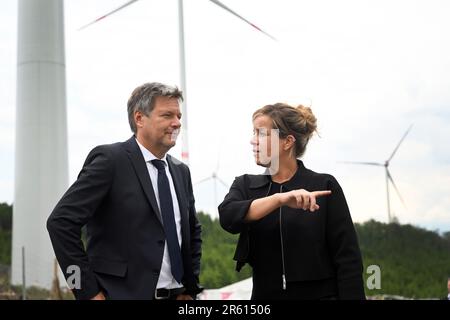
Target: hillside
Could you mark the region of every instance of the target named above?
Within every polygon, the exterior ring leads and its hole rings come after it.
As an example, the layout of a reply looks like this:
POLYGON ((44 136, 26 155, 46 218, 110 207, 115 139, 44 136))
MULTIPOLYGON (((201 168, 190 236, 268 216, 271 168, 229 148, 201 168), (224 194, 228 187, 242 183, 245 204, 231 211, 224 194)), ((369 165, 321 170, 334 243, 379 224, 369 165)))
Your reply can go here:
POLYGON ((379 294, 391 294, 417 298, 440 298, 447 295, 447 279, 450 275, 450 232, 441 237, 438 233, 407 225, 385 224, 371 220, 363 224, 356 225, 365 269, 370 265, 378 265, 381 270, 381 290, 366 290, 366 295, 379 294))

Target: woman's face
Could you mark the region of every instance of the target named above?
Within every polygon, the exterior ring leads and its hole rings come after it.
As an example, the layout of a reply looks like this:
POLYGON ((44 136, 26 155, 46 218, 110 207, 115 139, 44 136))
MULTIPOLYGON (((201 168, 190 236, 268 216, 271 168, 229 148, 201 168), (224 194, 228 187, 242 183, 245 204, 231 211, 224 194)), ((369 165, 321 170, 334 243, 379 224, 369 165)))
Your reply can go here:
POLYGON ((271 118, 265 115, 261 115, 256 117, 253 121, 253 136, 250 143, 253 147, 253 152, 256 163, 264 167, 269 167, 273 161, 273 157, 279 155, 278 148, 279 150, 279 141, 278 130, 273 129, 273 123, 271 118))

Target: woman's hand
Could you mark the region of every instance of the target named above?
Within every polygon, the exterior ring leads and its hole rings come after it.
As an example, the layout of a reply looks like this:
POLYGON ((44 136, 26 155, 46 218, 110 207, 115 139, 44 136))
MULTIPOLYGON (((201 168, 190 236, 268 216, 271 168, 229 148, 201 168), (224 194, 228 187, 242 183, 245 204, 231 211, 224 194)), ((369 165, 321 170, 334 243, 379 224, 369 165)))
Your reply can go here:
POLYGON ((306 190, 302 189, 298 189, 294 190, 284 193, 279 193, 281 205, 288 206, 295 209, 299 209, 308 210, 312 212, 321 208, 317 204, 316 198, 323 196, 331 195, 331 191, 327 190, 321 191, 316 191, 310 192, 306 190))
POLYGON ((309 192, 303 189, 299 189, 284 193, 277 193, 263 198, 257 199, 252 202, 245 218, 245 221, 256 221, 263 218, 281 206, 288 206, 292 208, 308 210, 312 212, 319 209, 319 206, 316 202, 316 198, 331 194, 331 191, 317 191, 309 192))

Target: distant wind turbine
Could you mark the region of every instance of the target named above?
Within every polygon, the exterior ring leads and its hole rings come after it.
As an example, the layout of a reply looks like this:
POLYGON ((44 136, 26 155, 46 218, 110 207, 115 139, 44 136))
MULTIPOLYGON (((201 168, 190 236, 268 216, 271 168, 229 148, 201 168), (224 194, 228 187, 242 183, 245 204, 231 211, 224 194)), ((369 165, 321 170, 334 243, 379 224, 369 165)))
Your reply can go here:
MULTIPOLYGON (((183 93, 184 99, 181 106, 183 115, 182 119, 181 136, 181 154, 183 162, 189 164, 188 132, 187 101, 186 75, 185 66, 185 52, 184 35, 183 0, 178 0, 179 33, 179 45, 180 53, 179 51, 180 67, 180 86, 183 93)), ((228 7, 219 1, 215 0, 208 0, 210 1, 238 18, 273 40, 277 40, 275 38, 228 7)), ((81 30, 86 28, 121 10, 139 0, 132 0, 125 3, 119 7, 78 29, 81 30)))
POLYGON ((214 202, 215 209, 217 210, 218 205, 217 188, 218 183, 225 187, 228 191, 229 187, 218 175, 220 160, 220 151, 219 154, 216 167, 212 174, 207 177, 200 180, 194 183, 194 187, 205 182, 212 180, 213 182, 214 202))
POLYGON ((393 218, 394 218, 391 214, 390 204, 389 185, 389 180, 393 186, 396 191, 398 196, 403 204, 406 205, 388 169, 390 162, 399 148, 401 144, 411 129, 413 125, 410 126, 405 133, 393 151, 391 155, 384 163, 372 162, 361 162, 343 161, 339 162, 342 163, 351 164, 368 165, 377 166, 381 166, 385 168, 386 180, 387 201, 388 217, 388 222, 393 222, 393 218))

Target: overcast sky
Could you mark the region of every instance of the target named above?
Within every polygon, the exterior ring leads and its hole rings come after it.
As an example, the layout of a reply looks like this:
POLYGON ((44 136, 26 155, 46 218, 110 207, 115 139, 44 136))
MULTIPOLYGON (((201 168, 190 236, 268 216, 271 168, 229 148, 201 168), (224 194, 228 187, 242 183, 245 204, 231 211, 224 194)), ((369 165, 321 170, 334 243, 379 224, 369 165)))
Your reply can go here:
MULTIPOLYGON (((221 0, 227 5, 277 38, 276 43, 207 0, 184 0, 190 159, 190 166, 194 182, 211 175, 219 162, 218 174, 229 186, 237 175, 260 172, 253 162, 250 141, 252 132, 251 115, 254 110, 266 104, 278 102, 301 103, 311 106, 318 119, 320 134, 311 140, 303 161, 309 169, 334 175, 343 187, 354 221, 361 222, 372 218, 386 223, 387 217, 384 168, 346 165, 338 161, 386 161, 410 124, 414 126, 391 162, 390 171, 406 203, 406 208, 391 191, 392 210, 401 222, 443 231, 450 230, 450 7, 447 0, 399 1, 368 1, 221 0)), ((177 0, 142 0, 93 26, 82 31, 76 29, 127 1, 121 0, 79 0, 65 2, 67 100, 70 184, 74 181, 89 151, 97 145, 127 140, 131 135, 127 120, 126 103, 133 89, 144 82, 155 81, 179 85, 177 0)), ((17 1, 7 0, 0 4, 0 182, 0 201, 12 202, 14 197, 14 148, 16 85, 16 49, 17 1)), ((209 182, 195 186, 198 209, 210 210, 214 205, 213 183, 209 182)), ((218 186, 217 202, 222 200, 227 189, 218 186)), ((170 152, 177 157, 181 156, 179 145, 170 152)))

